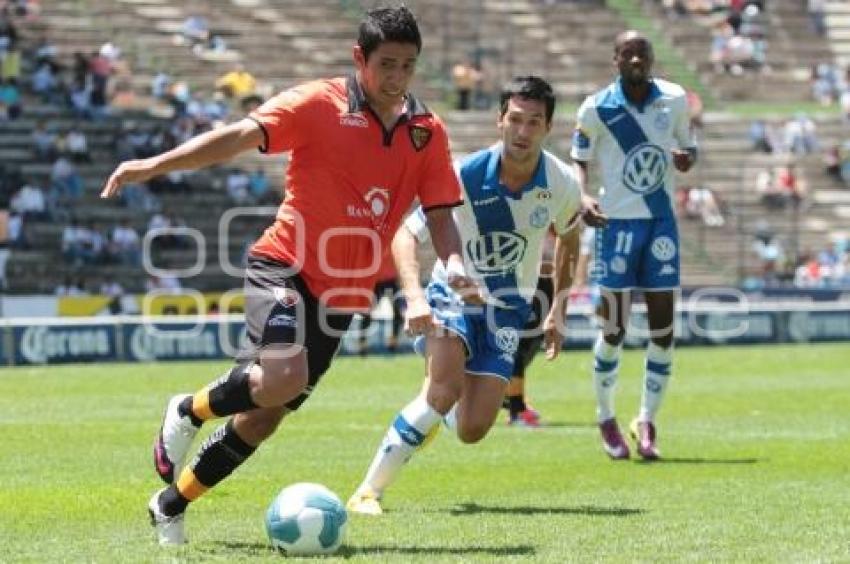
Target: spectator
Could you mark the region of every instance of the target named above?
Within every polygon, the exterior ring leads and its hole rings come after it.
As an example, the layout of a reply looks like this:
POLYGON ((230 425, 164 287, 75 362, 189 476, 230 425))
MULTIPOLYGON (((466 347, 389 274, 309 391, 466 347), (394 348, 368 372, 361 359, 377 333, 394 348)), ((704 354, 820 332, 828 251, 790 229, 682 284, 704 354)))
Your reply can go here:
POLYGON ((142 211, 146 213, 158 212, 161 206, 159 199, 153 195, 147 185, 139 183, 129 183, 120 196, 122 204, 127 208, 136 211, 142 211))
POLYGON ((209 26, 207 20, 203 16, 197 15, 190 15, 184 21, 182 25, 182 36, 177 38, 177 42, 181 44, 187 44, 191 47, 202 46, 206 44, 209 38, 209 26))
POLYGON ((779 240, 773 234, 758 234, 754 243, 753 248, 759 260, 761 278, 766 285, 772 285, 776 283, 784 268, 785 252, 779 240))
POLYGON ((0 57, 0 79, 7 82, 10 81, 15 81, 16 84, 19 79, 21 71, 21 54, 17 47, 13 46, 6 52, 5 56, 0 57))
POLYGON ((773 153, 775 146, 773 127, 762 119, 757 119, 751 122, 749 135, 753 149, 759 151, 766 153, 773 153))
POLYGON ((0 122, 6 119, 11 120, 16 120, 22 113, 21 97, 16 80, 10 80, 6 81, 0 80, 0 122))
POLYGON ((452 71, 452 77, 457 97, 457 109, 463 111, 469 110, 471 106, 471 96, 476 87, 480 77, 478 70, 472 64, 468 59, 455 65, 452 71))
POLYGON ((124 295, 124 290, 120 283, 115 280, 113 276, 107 275, 101 284, 99 290, 99 294, 115 298, 119 298, 124 295))
POLYGON ((58 51, 56 47, 47 36, 42 36, 40 39, 35 51, 35 64, 38 66, 45 64, 52 66, 56 64, 56 58, 58 54, 58 51))
POLYGON ((31 87, 34 93, 39 95, 43 103, 58 105, 62 102, 62 96, 59 79, 54 72, 52 64, 44 63, 37 67, 36 71, 31 75, 31 87))
POLYGON ((149 277, 145 284, 145 288, 147 292, 152 292, 167 293, 171 292, 175 293, 179 293, 182 288, 179 280, 177 277, 170 275, 164 275, 162 276, 153 276, 149 277))
POLYGON ((30 179, 21 188, 13 197, 10 204, 11 209, 20 214, 27 219, 42 220, 48 219, 47 204, 43 189, 30 179))
POLYGON ((80 225, 75 218, 72 218, 69 224, 64 228, 62 237, 61 248, 64 257, 67 262, 75 267, 79 267, 85 264, 92 264, 95 258, 92 254, 91 235, 88 229, 80 225))
POLYGON ((24 222, 24 217, 20 213, 13 212, 8 215, 7 230, 8 241, 10 249, 28 249, 29 245, 23 228, 24 222))
POLYGON ((833 145, 824 153, 823 158, 824 167, 826 174, 838 183, 843 183, 841 172, 841 158, 840 147, 837 145, 833 145))
POLYGON ((216 82, 216 87, 228 98, 239 101, 253 94, 256 90, 256 80, 254 76, 247 72, 242 64, 236 64, 232 70, 219 78, 216 82))
POLYGON ((226 189, 232 203, 236 205, 246 205, 251 203, 251 197, 249 192, 250 178, 244 170, 237 168, 232 168, 228 174, 226 180, 226 189))
POLYGON ((66 157, 60 157, 53 165, 51 175, 51 189, 55 193, 59 200, 65 201, 69 200, 72 202, 80 199, 83 192, 83 183, 81 178, 74 165, 66 157))
POLYGON ((56 142, 56 136, 47 128, 44 120, 40 120, 36 125, 31 135, 35 155, 38 160, 51 162, 57 157, 58 153, 56 142))
POLYGON ((817 146, 816 127, 813 121, 805 114, 799 113, 785 124, 784 131, 784 143, 786 148, 791 152, 797 154, 810 154, 816 150, 817 146))
POLYGON ((122 219, 119 225, 114 228, 112 232, 109 250, 111 256, 121 264, 136 266, 140 265, 141 249, 141 242, 139 234, 129 223, 128 219, 122 219))
POLYGON ((159 71, 152 80, 151 85, 151 93, 154 98, 159 99, 167 99, 169 86, 171 85, 172 81, 171 77, 163 71, 159 71))
POLYGON ((825 8, 826 0, 808 0, 807 10, 813 31, 818 35, 822 37, 826 35, 825 8))
POLYGON ((703 128, 703 118, 704 104, 699 95, 695 91, 689 90, 686 94, 691 128, 695 130, 703 128))
POLYGON ((723 226, 725 222, 720 205, 712 190, 705 187, 693 187, 687 192, 688 200, 686 204, 687 215, 690 217, 700 217, 706 226, 718 227, 723 226))
POLYGON ((77 123, 72 125, 65 139, 66 145, 66 150, 72 161, 77 163, 84 162, 91 162, 91 158, 88 147, 87 138, 85 134, 77 123))
POLYGON ((250 175, 249 186, 250 197, 253 199, 254 203, 262 203, 268 201, 269 189, 269 182, 264 170, 263 168, 258 168, 250 175))
POLYGON ((85 81, 81 82, 76 82, 72 87, 69 95, 72 109, 76 118, 89 120, 95 118, 95 113, 92 104, 92 90, 87 86, 85 81))
POLYGON ((805 182, 798 176, 795 163, 788 163, 777 168, 775 175, 775 184, 778 191, 787 203, 789 201, 795 205, 799 205, 806 195, 807 189, 805 182))

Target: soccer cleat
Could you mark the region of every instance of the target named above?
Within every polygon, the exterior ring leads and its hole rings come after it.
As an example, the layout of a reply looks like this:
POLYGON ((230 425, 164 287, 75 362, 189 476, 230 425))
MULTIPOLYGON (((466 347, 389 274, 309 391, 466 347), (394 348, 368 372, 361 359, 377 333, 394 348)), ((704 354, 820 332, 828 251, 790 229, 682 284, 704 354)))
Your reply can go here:
POLYGON ((155 470, 162 480, 168 484, 173 482, 182 467, 188 450, 199 429, 192 422, 188 416, 181 416, 179 412, 179 404, 190 395, 185 394, 172 397, 166 409, 161 427, 154 443, 153 453, 155 470))
POLYGON ((509 425, 521 427, 536 428, 540 427, 540 415, 538 411, 528 406, 525 410, 520 412, 515 415, 510 417, 509 421, 509 425))
POLYGON ((629 448, 620 431, 617 422, 614 417, 599 423, 599 427, 602 439, 602 445, 604 450, 612 460, 624 460, 630 458, 630 453, 629 448))
POLYGON ((660 458, 660 452, 656 444, 656 430, 654 424, 648 421, 640 421, 636 419, 630 423, 630 434, 632 438, 636 443, 638 455, 645 460, 656 460, 660 458))
POLYGON ((380 496, 367 486, 361 486, 351 497, 346 504, 346 509, 351 512, 366 515, 381 515, 383 512, 380 502, 380 496))
POLYGON ((162 513, 159 504, 159 498, 164 489, 155 493, 148 503, 148 510, 153 528, 155 528, 159 545, 165 547, 186 544, 186 539, 184 529, 184 512, 174 516, 167 516, 162 513))

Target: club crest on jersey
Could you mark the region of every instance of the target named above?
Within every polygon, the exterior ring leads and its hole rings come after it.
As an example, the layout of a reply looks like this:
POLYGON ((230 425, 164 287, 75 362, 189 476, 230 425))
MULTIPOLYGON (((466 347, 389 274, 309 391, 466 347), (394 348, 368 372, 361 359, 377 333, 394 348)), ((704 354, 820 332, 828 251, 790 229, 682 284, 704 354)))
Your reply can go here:
POLYGON ((663 149, 655 144, 643 143, 633 148, 627 155, 623 169, 623 183, 626 188, 636 193, 643 195, 651 194, 663 186, 668 166, 667 157, 663 149))
POLYGON ((579 149, 588 149, 590 146, 590 139, 580 128, 576 128, 573 134, 572 145, 579 149))
POLYGON ((624 274, 627 269, 627 265, 626 261, 623 257, 618 255, 611 259, 610 264, 611 271, 617 274, 624 274))
POLYGON ((414 148, 417 152, 423 150, 431 140, 432 135, 432 131, 424 126, 412 125, 408 129, 411 142, 414 148))
POLYGON ((549 212, 548 208, 539 204, 534 210, 531 214, 529 220, 531 225, 536 228, 542 228, 548 225, 550 219, 549 212))
POLYGON ((511 232, 492 232, 480 236, 467 242, 467 254, 471 259, 476 270, 484 275, 500 275, 514 270, 524 257, 527 247, 527 240, 519 234, 511 232))
POLYGON ((273 287, 273 294, 276 301, 281 305, 285 307, 293 307, 299 302, 301 297, 298 291, 294 289, 286 287, 273 287))

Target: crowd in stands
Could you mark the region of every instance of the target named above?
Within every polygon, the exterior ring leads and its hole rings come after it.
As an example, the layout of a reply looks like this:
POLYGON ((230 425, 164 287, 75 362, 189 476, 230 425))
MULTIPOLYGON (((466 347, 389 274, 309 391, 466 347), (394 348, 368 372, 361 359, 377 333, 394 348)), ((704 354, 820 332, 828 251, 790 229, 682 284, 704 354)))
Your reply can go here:
POLYGON ((765 13, 766 3, 762 0, 659 0, 669 18, 690 18, 695 22, 711 29, 712 39, 709 58, 716 72, 742 75, 746 70, 759 71, 770 71, 767 61, 767 40, 769 23, 765 13))

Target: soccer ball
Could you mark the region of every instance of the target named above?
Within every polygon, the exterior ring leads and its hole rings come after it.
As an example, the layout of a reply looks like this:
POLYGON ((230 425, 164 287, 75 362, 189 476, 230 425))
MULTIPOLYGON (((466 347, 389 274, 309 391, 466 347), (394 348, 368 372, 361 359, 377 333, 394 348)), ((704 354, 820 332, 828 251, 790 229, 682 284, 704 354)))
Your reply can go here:
POLYGON ((338 496, 323 485, 312 483, 297 483, 284 488, 273 501, 267 511, 265 520, 266 528, 271 544, 282 553, 288 555, 313 555, 334 553, 341 545, 345 535, 347 522, 347 513, 338 496))

